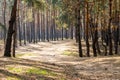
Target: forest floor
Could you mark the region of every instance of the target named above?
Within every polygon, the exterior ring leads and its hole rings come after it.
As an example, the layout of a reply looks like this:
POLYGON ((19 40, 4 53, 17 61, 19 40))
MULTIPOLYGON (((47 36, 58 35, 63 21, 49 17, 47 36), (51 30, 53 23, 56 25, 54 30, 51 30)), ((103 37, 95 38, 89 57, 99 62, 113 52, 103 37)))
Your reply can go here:
POLYGON ((67 40, 63 41, 45 42, 40 42, 36 44, 29 44, 26 46, 19 46, 16 51, 16 58, 7 58, 1 57, 0 60, 0 80, 120 80, 120 56, 112 56, 104 57, 100 56, 95 58, 96 57, 89 57, 91 58, 86 57, 82 58, 78 57, 77 46, 77 45, 74 40, 67 40))

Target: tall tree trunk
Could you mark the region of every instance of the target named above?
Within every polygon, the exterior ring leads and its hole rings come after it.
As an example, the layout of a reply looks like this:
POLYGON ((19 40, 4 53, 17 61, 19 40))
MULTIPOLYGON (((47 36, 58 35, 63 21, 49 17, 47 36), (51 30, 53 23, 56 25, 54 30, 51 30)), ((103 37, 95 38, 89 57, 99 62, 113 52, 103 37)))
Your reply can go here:
MULTIPOLYGON (((23 33, 24 45, 26 45, 26 21, 24 21, 23 24, 23 33)), ((23 20, 26 19, 26 8, 24 3, 23 15, 23 20)))
POLYGON ((114 24, 116 27, 114 30, 113 35, 114 33, 114 44, 115 50, 115 54, 118 54, 118 48, 119 36, 119 14, 117 8, 118 8, 117 1, 118 0, 115 0, 114 3, 115 4, 114 11, 115 9, 114 14, 115 12, 114 17, 114 21, 113 19, 114 24))
POLYGON ((93 54, 96 58, 97 55, 96 46, 97 36, 97 32, 95 23, 91 17, 90 23, 91 31, 92 38, 92 42, 93 54))
POLYGON ((61 31, 61 39, 63 40, 64 39, 63 34, 64 36, 64 30, 62 26, 61 31))
POLYGON ((17 23, 15 21, 14 27, 14 31, 15 31, 13 35, 13 57, 15 57, 15 51, 17 44, 17 23))
POLYGON ((37 35, 39 42, 40 40, 40 17, 41 19, 40 15, 40 11, 38 9, 37 14, 37 33, 38 37, 37 35))
POLYGON ((36 43, 36 32, 35 19, 35 14, 33 6, 32 9, 32 19, 33 17, 32 25, 33 31, 32 29, 33 33, 33 43, 36 43))
POLYGON ((11 18, 10 18, 8 31, 6 43, 5 47, 4 56, 7 57, 11 57, 11 51, 12 37, 14 32, 13 27, 16 21, 16 17, 17 5, 17 0, 15 0, 14 3, 13 8, 12 6, 11 18))
POLYGON ((4 0, 4 9, 3 13, 4 19, 4 27, 5 25, 4 34, 4 42, 5 44, 6 36, 6 0, 4 0))
POLYGON ((43 33, 42 31, 43 35, 43 41, 45 41, 45 34, 46 36, 45 31, 46 28, 45 23, 45 10, 43 13, 43 31, 42 29, 43 33))
POLYGON ((113 51, 112 48, 113 48, 112 44, 112 40, 111 27, 112 15, 112 0, 109 0, 109 20, 108 29, 108 33, 109 41, 108 39, 109 43, 109 55, 113 55, 113 51))
POLYGON ((78 18, 77 11, 77 7, 75 10, 76 15, 75 13, 75 21, 76 19, 75 28, 75 39, 78 44, 78 35, 77 37, 78 32, 77 21, 77 16, 78 18))
POLYGON ((21 25, 20 20, 20 0, 18 0, 18 18, 17 22, 18 28, 19 39, 19 43, 21 47, 22 46, 21 37, 21 32, 20 23, 21 25))
POLYGON ((46 20, 47 18, 46 25, 46 38, 49 43, 49 25, 48 27, 49 21, 48 23, 49 17, 49 11, 47 9, 46 14, 46 20))
POLYGON ((89 20, 88 22, 89 19, 88 14, 89 16, 88 10, 88 6, 89 8, 88 3, 87 1, 86 4, 86 9, 87 7, 86 12, 86 32, 85 30, 86 36, 86 43, 87 53, 86 53, 88 58, 89 56, 90 58, 90 50, 89 46, 90 48, 89 42, 89 38, 88 34, 90 33, 88 33, 89 29, 88 31, 89 26, 88 28, 89 24, 88 25, 89 20))
POLYGON ((56 41, 56 29, 55 18, 56 14, 55 7, 53 4, 53 40, 56 41))
POLYGON ((80 0, 78 0, 78 4, 77 9, 78 7, 77 12, 77 24, 78 30, 77 34, 78 38, 78 43, 79 53, 79 57, 83 57, 82 49, 81 40, 81 36, 80 29, 81 25, 80 16, 80 0))
POLYGON ((68 30, 69 29, 65 28, 65 39, 68 39, 68 30))
POLYGON ((70 29, 71 30, 70 33, 71 39, 73 39, 73 33, 74 29, 73 31, 74 27, 73 29, 73 24, 72 22, 70 29))

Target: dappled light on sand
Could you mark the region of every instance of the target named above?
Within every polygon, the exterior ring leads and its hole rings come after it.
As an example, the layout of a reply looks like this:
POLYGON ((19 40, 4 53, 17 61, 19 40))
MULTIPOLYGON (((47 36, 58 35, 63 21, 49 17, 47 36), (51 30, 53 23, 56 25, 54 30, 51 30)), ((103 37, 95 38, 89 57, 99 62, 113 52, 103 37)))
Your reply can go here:
POLYGON ((0 0, 0 80, 120 80, 120 0, 0 0))
POLYGON ((84 58, 80 58, 76 56, 79 53, 75 52, 77 51, 77 47, 76 46, 75 41, 68 40, 66 41, 62 41, 46 42, 41 42, 37 44, 30 44, 25 47, 23 46, 18 47, 16 55, 17 53, 17 58, 0 58, 0 78, 4 78, 16 80, 23 80, 23 79, 27 80, 29 79, 34 80, 38 79, 49 80, 82 80, 80 79, 87 80, 93 80, 91 79, 100 80, 108 80, 112 79, 115 80, 120 79, 120 57, 115 56, 113 57, 99 57, 95 58, 93 57, 89 58, 85 57, 84 58), (76 55, 73 55, 73 53, 76 54, 76 55), (71 51, 72 53, 70 53, 71 51), (69 52, 69 56, 68 54, 69 52))

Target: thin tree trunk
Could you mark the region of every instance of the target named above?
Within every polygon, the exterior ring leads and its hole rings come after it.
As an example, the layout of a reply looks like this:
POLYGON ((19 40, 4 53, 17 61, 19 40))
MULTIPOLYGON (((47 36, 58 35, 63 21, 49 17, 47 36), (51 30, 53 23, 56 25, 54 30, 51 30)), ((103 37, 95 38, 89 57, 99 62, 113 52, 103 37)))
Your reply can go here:
POLYGON ((13 38, 13 57, 15 57, 15 51, 17 44, 17 23, 15 21, 14 29, 15 33, 14 31, 13 38))
POLYGON ((3 14, 4 18, 4 27, 5 25, 4 34, 4 42, 5 44, 6 36, 6 0, 4 0, 4 10, 3 14))
POLYGON ((17 22, 18 28, 19 38, 19 42, 20 46, 22 46, 21 39, 21 34, 20 21, 20 0, 18 0, 18 18, 17 22))
POLYGON ((78 0, 78 4, 77 8, 78 6, 77 13, 77 26, 78 30, 77 34, 78 38, 78 43, 79 53, 79 57, 83 57, 82 49, 81 40, 81 36, 80 29, 81 25, 80 16, 80 0, 78 0))
POLYGON ((112 44, 112 40, 111 27, 111 23, 112 17, 111 19, 112 13, 112 0, 109 0, 109 18, 110 16, 109 20, 108 29, 109 41, 108 39, 109 43, 109 55, 113 55, 112 44))
POLYGON ((89 35, 88 30, 89 32, 88 28, 88 24, 89 16, 88 18, 89 13, 88 12, 88 6, 89 8, 88 3, 87 1, 86 6, 87 7, 86 11, 87 15, 86 13, 86 43, 87 53, 86 53, 88 58, 89 56, 90 58, 90 50, 89 46, 90 48, 89 42, 89 38, 88 33, 89 35))
POLYGON ((37 35, 39 42, 40 40, 40 17, 41 19, 39 9, 37 12, 37 33, 38 37, 37 35))
POLYGON ((49 16, 49 11, 46 11, 46 20, 47 18, 46 25, 46 38, 49 43, 49 29, 48 22, 49 24, 48 20, 49 16))

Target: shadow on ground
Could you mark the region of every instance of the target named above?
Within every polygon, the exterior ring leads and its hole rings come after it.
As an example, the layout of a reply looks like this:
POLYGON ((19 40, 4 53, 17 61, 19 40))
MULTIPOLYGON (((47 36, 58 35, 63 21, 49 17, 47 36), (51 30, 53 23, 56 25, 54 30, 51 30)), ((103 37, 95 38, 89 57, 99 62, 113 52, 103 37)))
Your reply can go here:
POLYGON ((49 63, 45 63, 37 61, 29 60, 25 59, 13 58, 0 58, 0 79, 15 80, 68 80, 72 79, 70 77, 66 75, 65 71, 65 67, 67 66, 65 66, 49 63))

